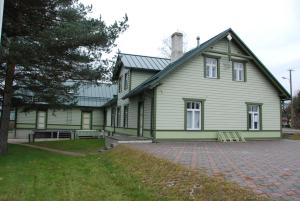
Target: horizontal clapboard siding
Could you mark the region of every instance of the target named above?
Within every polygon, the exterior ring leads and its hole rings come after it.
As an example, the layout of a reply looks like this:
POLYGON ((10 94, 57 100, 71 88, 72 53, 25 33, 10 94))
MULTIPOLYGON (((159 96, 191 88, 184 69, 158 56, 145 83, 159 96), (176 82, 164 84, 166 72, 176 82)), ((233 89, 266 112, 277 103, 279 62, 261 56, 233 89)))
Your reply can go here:
MULTIPOLYGON (((204 78, 204 57, 201 55, 186 63, 161 81, 161 85, 157 89, 156 129, 173 129, 184 130, 184 102, 182 98, 186 98, 207 99, 204 103, 204 130, 247 130, 247 114, 245 102, 251 102, 262 103, 262 120, 263 130, 280 130, 280 107, 278 94, 274 87, 271 85, 254 64, 250 61, 246 64, 247 78, 247 82, 240 82, 232 81, 232 65, 226 55, 221 55, 220 64, 220 79, 210 79, 204 78)), ((223 41, 219 44, 215 45, 214 49, 220 51, 227 51, 227 43, 223 41)))
MULTIPOLYGON (((81 129, 81 116, 82 110, 78 108, 72 108, 74 109, 58 110, 48 109, 47 112, 47 129, 81 129)), ((25 128, 29 128, 34 129, 36 124, 36 111, 23 112, 21 108, 19 110, 18 108, 17 121, 17 129, 25 128)), ((102 129, 104 120, 103 111, 102 109, 93 109, 92 112, 92 129, 102 129)))
POLYGON ((147 79, 154 75, 156 73, 152 72, 147 72, 132 70, 131 73, 131 89, 133 89, 143 82, 147 79))

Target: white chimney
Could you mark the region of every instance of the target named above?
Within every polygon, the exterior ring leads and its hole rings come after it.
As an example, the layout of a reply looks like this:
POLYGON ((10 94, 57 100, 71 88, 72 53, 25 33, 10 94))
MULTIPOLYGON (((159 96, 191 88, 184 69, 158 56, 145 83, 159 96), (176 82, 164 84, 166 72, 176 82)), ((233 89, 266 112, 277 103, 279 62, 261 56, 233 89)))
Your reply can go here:
POLYGON ((171 39, 171 62, 175 61, 176 60, 183 55, 183 34, 179 32, 176 32, 172 34, 171 39))

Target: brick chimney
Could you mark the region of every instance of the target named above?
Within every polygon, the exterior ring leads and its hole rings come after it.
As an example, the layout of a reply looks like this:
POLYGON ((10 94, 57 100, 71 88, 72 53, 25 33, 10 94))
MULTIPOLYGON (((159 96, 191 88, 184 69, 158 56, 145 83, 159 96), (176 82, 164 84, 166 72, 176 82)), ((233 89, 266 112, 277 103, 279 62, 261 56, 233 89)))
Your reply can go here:
POLYGON ((179 32, 176 32, 172 34, 171 39, 171 62, 173 62, 183 55, 183 34, 179 32))

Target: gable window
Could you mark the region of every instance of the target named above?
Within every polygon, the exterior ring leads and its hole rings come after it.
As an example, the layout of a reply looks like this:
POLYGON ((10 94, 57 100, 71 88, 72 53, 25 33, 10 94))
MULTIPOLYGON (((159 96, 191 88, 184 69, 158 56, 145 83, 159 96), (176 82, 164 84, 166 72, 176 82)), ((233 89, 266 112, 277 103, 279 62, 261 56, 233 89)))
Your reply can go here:
POLYGON ((118 107, 117 110, 117 127, 120 127, 121 125, 121 107, 118 107))
POLYGON ((124 120, 123 124, 124 128, 128 128, 128 105, 125 105, 124 108, 124 120))
POLYGON ((261 105, 257 104, 250 104, 247 106, 248 110, 248 129, 251 130, 261 130, 261 105))
POLYGON ((205 59, 205 77, 208 78, 219 78, 219 65, 218 61, 219 62, 217 58, 207 57, 205 59))
POLYGON ((185 109, 186 107, 185 116, 185 129, 188 130, 202 130, 203 128, 202 121, 203 123, 203 101, 201 100, 185 100, 185 109))
POLYGON ((118 82, 118 86, 119 92, 122 92, 122 77, 120 77, 118 82))
POLYGON ((124 90, 127 90, 128 88, 128 73, 125 73, 124 78, 124 90))
POLYGON ((245 64, 241 62, 237 62, 233 61, 233 80, 236 81, 245 81, 245 64))

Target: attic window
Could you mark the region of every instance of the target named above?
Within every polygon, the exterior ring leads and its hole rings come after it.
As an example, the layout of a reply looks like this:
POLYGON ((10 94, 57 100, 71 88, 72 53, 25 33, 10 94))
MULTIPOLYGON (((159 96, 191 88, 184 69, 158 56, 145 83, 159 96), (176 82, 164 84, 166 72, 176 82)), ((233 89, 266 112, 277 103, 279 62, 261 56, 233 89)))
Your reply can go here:
POLYGON ((205 60, 204 74, 206 78, 219 78, 219 63, 218 58, 208 57, 206 57, 205 60))
POLYGON ((239 81, 244 82, 246 80, 245 67, 245 63, 241 62, 233 61, 233 80, 235 81, 239 81))

